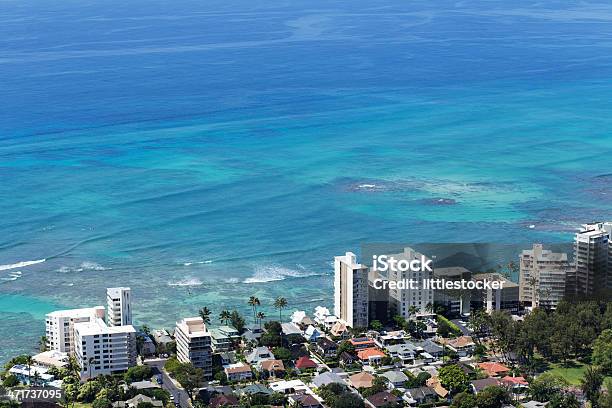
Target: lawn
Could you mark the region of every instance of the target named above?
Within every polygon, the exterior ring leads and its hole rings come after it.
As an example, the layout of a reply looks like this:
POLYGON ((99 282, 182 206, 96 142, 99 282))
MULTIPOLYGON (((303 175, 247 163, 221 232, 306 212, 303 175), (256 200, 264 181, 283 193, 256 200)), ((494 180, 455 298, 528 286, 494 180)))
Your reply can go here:
POLYGON ((92 406, 92 404, 90 403, 76 402, 74 406, 76 408, 91 408, 92 406))
MULTIPOLYGON (((574 362, 569 364, 568 366, 564 366, 561 364, 551 364, 551 369, 546 372, 548 372, 559 375, 565 378, 570 384, 575 385, 580 385, 585 371, 588 366, 582 363, 578 363, 574 362)), ((606 381, 612 380, 612 377, 606 377, 606 381)))

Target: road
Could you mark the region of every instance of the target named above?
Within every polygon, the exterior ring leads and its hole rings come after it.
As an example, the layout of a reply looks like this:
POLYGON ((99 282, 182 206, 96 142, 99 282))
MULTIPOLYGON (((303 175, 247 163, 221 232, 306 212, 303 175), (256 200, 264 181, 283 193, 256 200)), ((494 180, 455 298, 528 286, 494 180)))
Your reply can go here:
POLYGON ((175 403, 178 403, 181 408, 190 408, 191 406, 188 393, 184 389, 178 388, 166 373, 163 369, 166 359, 151 359, 149 360, 145 360, 144 363, 152 368, 154 375, 161 374, 163 379, 162 388, 168 391, 174 398, 175 403))

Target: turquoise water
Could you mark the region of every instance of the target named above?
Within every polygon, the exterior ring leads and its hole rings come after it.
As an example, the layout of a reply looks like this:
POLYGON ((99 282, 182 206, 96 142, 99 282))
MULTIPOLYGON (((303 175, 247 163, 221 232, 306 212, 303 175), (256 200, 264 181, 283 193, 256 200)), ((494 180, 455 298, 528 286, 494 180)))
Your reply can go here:
POLYGON ((332 258, 365 242, 521 242, 570 240, 573 229, 584 221, 611 218, 612 152, 612 5, 593 2, 382 1, 200 2, 119 2, 6 0, 0 4, 0 312, 0 360, 32 349, 44 331, 44 313, 57 308, 104 304, 104 287, 127 284, 133 288, 135 320, 154 326, 171 326, 175 320, 207 305, 215 311, 237 307, 248 313, 246 298, 256 294, 266 306, 278 294, 287 297, 291 309, 332 303, 332 258))

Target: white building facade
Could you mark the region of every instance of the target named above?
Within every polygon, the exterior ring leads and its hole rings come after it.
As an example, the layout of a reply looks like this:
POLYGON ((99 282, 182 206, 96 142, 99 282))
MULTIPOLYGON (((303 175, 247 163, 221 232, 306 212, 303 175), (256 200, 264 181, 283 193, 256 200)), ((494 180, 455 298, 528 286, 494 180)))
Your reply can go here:
POLYGON ((334 257, 334 314, 349 327, 361 327, 366 328, 368 325, 369 302, 368 293, 368 267, 357 263, 355 253, 348 252, 343 256, 334 257))
POLYGON ((576 294, 583 294, 590 295, 596 292, 607 288, 612 290, 612 222, 601 223, 585 224, 576 235, 574 241, 574 249, 575 275, 573 292, 576 294))
POLYGON ((211 334, 207 329, 201 317, 192 317, 183 319, 176 324, 175 335, 177 353, 177 357, 180 362, 193 364, 196 367, 203 369, 205 377, 209 378, 212 377, 212 359, 211 334))
POLYGON ((46 326, 45 333, 48 349, 64 353, 73 353, 75 341, 74 336, 74 325, 78 323, 93 321, 99 318, 103 320, 105 313, 103 305, 91 308, 86 308, 55 311, 46 315, 46 326))
MULTIPOLYGON (((412 310, 419 314, 423 314, 427 313, 427 307, 434 304, 434 296, 433 289, 429 288, 424 288, 422 282, 433 278, 433 266, 430 271, 428 268, 422 268, 403 270, 399 268, 394 268, 389 265, 388 276, 388 280, 397 282, 404 281, 410 281, 415 282, 415 288, 408 287, 404 288, 389 287, 389 305, 392 315, 399 315, 406 319, 415 317, 412 310)), ((419 261, 422 266, 431 260, 413 249, 406 247, 402 253, 389 255, 389 259, 393 258, 399 262, 404 260, 406 264, 412 261, 419 261)))
POLYGON ((89 322, 78 323, 74 325, 75 350, 74 354, 81 369, 81 378, 94 378, 101 374, 112 374, 123 373, 130 367, 136 365, 136 331, 132 325, 116 326, 109 326, 100 318, 89 322))
POLYGON ((110 326, 121 326, 132 325, 131 293, 130 288, 124 287, 117 287, 115 288, 107 288, 107 324, 110 326))
POLYGON ((532 249, 522 251, 519 260, 520 273, 519 278, 519 301, 524 304, 534 307, 541 306, 554 308, 566 294, 566 283, 568 276, 571 276, 570 264, 566 253, 557 253, 544 249, 542 244, 534 244, 532 249))

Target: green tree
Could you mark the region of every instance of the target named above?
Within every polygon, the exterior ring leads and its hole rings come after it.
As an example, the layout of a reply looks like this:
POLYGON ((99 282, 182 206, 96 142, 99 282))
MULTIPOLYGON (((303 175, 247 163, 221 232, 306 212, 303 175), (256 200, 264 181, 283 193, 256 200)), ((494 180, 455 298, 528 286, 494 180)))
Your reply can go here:
POLYGON ((472 408, 476 407, 476 396, 466 392, 462 392, 458 394, 453 398, 453 402, 450 408, 472 408))
POLYGON ((107 398, 97 398, 93 401, 92 406, 92 408, 111 408, 112 406, 112 402, 107 398))
POLYGON ((219 320, 222 324, 226 325, 230 323, 231 319, 231 314, 229 310, 222 310, 219 315, 219 320))
POLYGON ((211 311, 208 307, 204 307, 199 310, 199 315, 202 319, 205 325, 206 323, 206 325, 210 324, 211 320, 210 315, 211 317, 212 312, 211 311))
POLYGON ((14 387, 18 385, 19 383, 19 381, 17 377, 13 374, 7 374, 3 381, 3 386, 6 387, 14 387))
POLYGON ((604 378, 602 374, 600 369, 590 366, 585 370, 583 378, 581 381, 581 388, 585 395, 586 399, 590 402, 593 408, 597 408, 599 405, 600 394, 601 394, 600 390, 603 383, 604 378))
POLYGON ((477 394, 476 399, 476 404, 478 408, 500 408, 507 403, 511 401, 510 395, 506 389, 498 386, 489 386, 477 394))
POLYGON ((230 321, 232 326, 241 334, 245 331, 244 330, 246 324, 244 319, 237 310, 235 310, 231 312, 230 317, 230 321))
POLYGON ((251 296, 248 301, 248 305, 251 306, 253 314, 254 324, 255 324, 257 320, 256 316, 257 310, 257 308, 260 304, 260 300, 255 296, 251 296))
POLYGON ((581 404, 573 393, 558 393, 551 398, 547 408, 580 408, 581 404))
POLYGON ((124 375, 125 381, 129 384, 133 382, 141 381, 146 379, 150 379, 153 375, 152 368, 147 365, 139 365, 130 367, 124 375))
POLYGON ((288 303, 286 298, 282 297, 277 297, 273 305, 275 309, 279 310, 279 321, 283 322, 282 321, 282 310, 287 307, 288 303))
POLYGON ((370 326, 372 330, 379 331, 380 331, 384 328, 383 327, 382 323, 378 320, 374 320, 370 322, 370 326))
POLYGON ((530 384, 528 392, 532 399, 541 402, 545 402, 550 401, 551 398, 560 393, 569 386, 568 382, 561 376, 551 373, 545 373, 534 379, 530 384))
POLYGON ((259 327, 261 331, 262 327, 263 321, 266 317, 265 313, 261 311, 259 311, 256 316, 258 323, 259 321, 259 327))
POLYGON ((467 374, 456 364, 447 365, 440 368, 438 375, 441 383, 451 394, 455 394, 466 391, 468 388, 470 380, 467 374))
POLYGON ((592 363, 598 366, 602 369, 603 373, 608 375, 612 374, 612 329, 606 329, 599 335, 593 344, 592 363))

